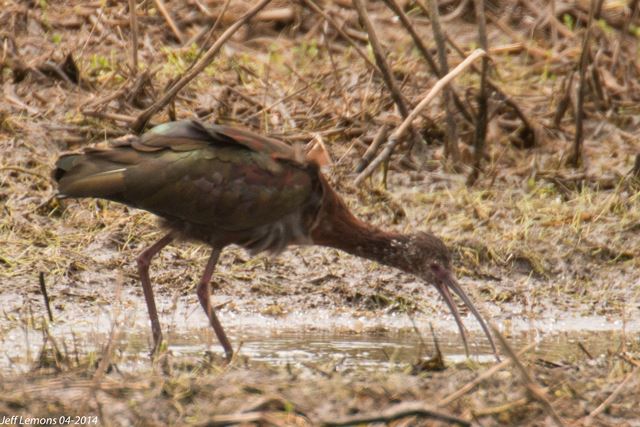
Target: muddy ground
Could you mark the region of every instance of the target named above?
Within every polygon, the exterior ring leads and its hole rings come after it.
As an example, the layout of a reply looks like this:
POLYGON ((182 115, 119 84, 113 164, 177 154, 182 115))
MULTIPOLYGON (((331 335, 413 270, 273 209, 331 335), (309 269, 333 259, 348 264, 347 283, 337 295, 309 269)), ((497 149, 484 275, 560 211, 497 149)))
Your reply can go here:
MULTIPOLYGON (((382 124, 397 126, 401 119, 384 83, 341 34, 305 5, 276 1, 234 35, 208 67, 178 95, 172 107, 152 117, 152 123, 197 116, 204 120, 242 125, 296 144, 322 138, 334 162, 323 170, 357 215, 379 226, 400 231, 431 230, 451 247, 459 281, 515 349, 538 343, 519 356, 531 379, 525 380, 520 369, 505 365, 453 400, 446 398, 491 368, 494 361, 474 319, 463 313, 474 340, 471 359, 465 361, 450 314, 435 290, 404 273, 330 249, 293 248, 277 258, 250 257, 235 247, 224 251, 211 286, 239 356, 226 366, 195 298, 195 285, 208 256, 208 248, 186 242, 168 246, 152 265, 152 276, 171 350, 153 364, 147 356, 150 337, 134 259, 162 233, 151 214, 100 200, 57 200, 50 172, 58 154, 129 133, 133 120, 227 28, 252 6, 251 2, 230 2, 210 39, 206 32, 225 8, 223 2, 168 2, 166 6, 178 31, 174 31, 152 1, 138 5, 138 71, 132 70, 128 4, 111 2, 5 2, 0 13, 3 97, 0 103, 0 337, 4 353, 0 366, 0 417, 90 416, 101 425, 310 425, 363 422, 376 413, 395 425, 435 425, 425 410, 431 408, 477 425, 640 425, 640 199, 633 161, 640 152, 637 9, 607 0, 592 27, 591 63, 585 85, 583 158, 580 168, 570 167, 576 113, 577 69, 588 12, 587 2, 556 4, 558 20, 546 20, 547 2, 487 3, 488 32, 494 82, 520 107, 533 130, 526 128, 498 94, 489 98, 490 119, 482 174, 472 187, 465 183, 473 165, 473 125, 455 112, 461 155, 458 163, 444 157, 445 115, 439 99, 415 122, 424 143, 411 149, 402 144, 391 161, 385 188, 379 171, 361 185, 354 185, 355 167, 382 124), (356 353, 323 351, 323 357, 306 348, 319 334, 347 342, 378 337, 360 363, 344 363, 356 353), (312 356, 303 360, 290 347, 266 361, 242 347, 242 342, 270 342, 285 332, 296 336, 295 345, 312 356), (375 347, 391 341, 415 346, 396 364, 392 353, 381 356, 375 347), (430 323, 442 347, 447 369, 424 362, 436 353, 430 323), (55 321, 48 321, 39 282, 42 272, 55 321), (558 352, 549 352, 545 337, 564 343, 558 352)), ((392 12, 380 1, 367 6, 404 96, 414 107, 437 80, 392 12)), ((477 46, 477 25, 472 6, 450 2, 441 6, 446 34, 467 53, 477 46)), ((373 54, 350 2, 335 1, 322 6, 373 62, 373 54)), ((435 44, 426 13, 416 4, 406 3, 404 10, 435 56, 435 44)), ((454 82, 468 109, 474 111, 479 77, 468 70, 454 82)), ((448 61, 456 65, 461 59, 451 48, 448 61)))

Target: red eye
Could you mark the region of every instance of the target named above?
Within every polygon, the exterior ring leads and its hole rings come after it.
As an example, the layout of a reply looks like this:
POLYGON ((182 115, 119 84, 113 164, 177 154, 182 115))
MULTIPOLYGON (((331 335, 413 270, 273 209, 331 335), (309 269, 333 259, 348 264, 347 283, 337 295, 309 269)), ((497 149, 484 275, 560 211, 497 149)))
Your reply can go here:
POLYGON ((440 272, 441 270, 441 268, 439 264, 435 263, 431 263, 430 266, 430 268, 435 272, 440 272))

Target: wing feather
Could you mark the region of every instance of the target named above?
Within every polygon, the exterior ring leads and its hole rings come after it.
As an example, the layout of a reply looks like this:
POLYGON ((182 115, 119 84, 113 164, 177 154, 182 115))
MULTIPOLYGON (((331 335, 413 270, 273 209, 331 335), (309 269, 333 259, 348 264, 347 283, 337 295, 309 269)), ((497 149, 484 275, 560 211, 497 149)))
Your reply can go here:
MULTIPOLYGON (((299 211, 309 199, 317 171, 299 160, 299 151, 282 142, 263 137, 244 130, 214 125, 205 125, 198 121, 185 120, 159 125, 140 137, 129 137, 118 141, 110 148, 87 149, 83 154, 64 155, 58 161, 54 176, 58 182, 61 194, 71 197, 100 197, 144 209, 169 219, 176 219, 214 229, 233 231, 245 230, 272 224, 287 216, 299 211)), ((281 247, 278 235, 273 235, 261 243, 281 247)))

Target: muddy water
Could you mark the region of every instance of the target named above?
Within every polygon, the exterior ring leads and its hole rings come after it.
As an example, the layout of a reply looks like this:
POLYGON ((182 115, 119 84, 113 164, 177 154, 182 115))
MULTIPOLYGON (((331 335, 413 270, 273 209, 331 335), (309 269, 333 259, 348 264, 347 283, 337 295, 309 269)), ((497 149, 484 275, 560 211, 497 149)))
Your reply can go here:
MULTIPOLYGON (((343 335, 320 331, 301 333, 293 331, 280 331, 267 337, 263 336, 237 334, 236 339, 242 338, 241 354, 249 357, 253 360, 279 365, 287 364, 323 366, 330 369, 386 369, 394 367, 405 368, 421 359, 429 357, 434 354, 434 346, 431 338, 423 344, 416 336, 407 332, 393 331, 376 334, 343 335)), ((534 351, 540 359, 550 362, 560 363, 576 361, 590 357, 580 348, 580 344, 585 348, 592 358, 597 358, 607 352, 617 349, 624 341, 627 347, 638 346, 638 341, 634 344, 632 336, 623 337, 619 332, 563 333, 546 337, 540 341, 534 351)), ((447 362, 453 363, 466 361, 466 356, 458 335, 447 333, 436 335, 441 350, 447 362)), ((495 360, 490 347, 485 343, 477 344, 484 338, 477 335, 471 349, 471 359, 481 363, 490 363, 495 360)), ((170 349, 179 354, 202 352, 202 343, 195 344, 177 337, 170 349)), ((525 346, 529 342, 530 334, 523 334, 511 340, 513 346, 517 348, 525 346)))
MULTIPOLYGON (((241 355, 253 360, 275 365, 311 366, 319 370, 382 369, 406 369, 410 364, 434 354, 434 341, 430 331, 431 325, 446 361, 450 363, 462 362, 467 358, 454 322, 448 315, 430 319, 425 315, 417 315, 413 320, 405 314, 390 315, 353 315, 322 309, 276 317, 222 310, 220 316, 235 347, 239 347, 241 355)), ((553 363, 578 362, 620 350, 623 345, 632 350, 640 348, 640 320, 634 320, 624 323, 598 316, 586 317, 563 317, 558 313, 548 313, 536 319, 514 318, 493 315, 493 320, 516 349, 533 341, 537 343, 534 351, 539 359, 553 363)), ((147 363, 150 335, 146 310, 133 295, 126 303, 94 307, 60 316, 48 329, 59 347, 64 347, 68 353, 98 351, 105 346, 111 329, 115 325, 120 337, 120 347, 126 356, 125 368, 147 363)), ((207 349, 221 354, 220 348, 201 311, 194 300, 161 303, 161 316, 170 351, 177 357, 201 357, 207 349)), ((0 331, 0 370, 6 374, 29 370, 42 347, 43 335, 38 319, 20 319, 11 326, 5 323, 0 331)), ((494 359, 489 345, 473 318, 468 316, 463 319, 469 330, 472 360, 482 363, 491 363, 494 359)))

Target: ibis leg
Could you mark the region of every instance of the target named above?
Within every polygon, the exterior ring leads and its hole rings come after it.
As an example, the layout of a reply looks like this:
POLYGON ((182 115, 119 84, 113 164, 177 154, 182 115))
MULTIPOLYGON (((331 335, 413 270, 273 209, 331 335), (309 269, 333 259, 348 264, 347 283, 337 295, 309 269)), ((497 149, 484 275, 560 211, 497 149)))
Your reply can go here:
POLYGON ((151 323, 152 332, 154 343, 152 354, 154 354, 159 350, 162 339, 162 334, 151 283, 149 275, 149 268, 152 258, 172 241, 175 239, 173 232, 170 232, 140 254, 137 259, 137 263, 139 274, 143 289, 146 302, 151 323))
POLYGON ((225 352, 226 359, 230 361, 233 355, 233 350, 229 340, 223 328, 216 315, 215 311, 212 306, 210 298, 211 292, 210 281, 221 252, 221 248, 214 248, 210 256, 201 279, 197 288, 197 294, 200 302, 204 310, 207 315, 219 341, 225 352))

